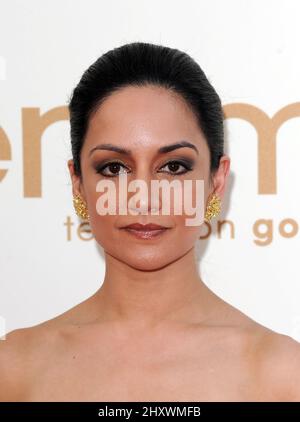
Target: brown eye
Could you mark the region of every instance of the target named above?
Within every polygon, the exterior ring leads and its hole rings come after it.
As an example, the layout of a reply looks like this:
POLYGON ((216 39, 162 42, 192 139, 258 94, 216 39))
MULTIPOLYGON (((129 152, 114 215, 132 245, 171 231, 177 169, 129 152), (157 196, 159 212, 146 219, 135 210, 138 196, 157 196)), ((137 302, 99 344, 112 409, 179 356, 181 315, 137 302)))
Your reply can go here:
POLYGON ((120 174, 120 168, 126 169, 124 168, 126 168, 123 164, 123 163, 116 161, 112 162, 110 162, 96 169, 96 171, 104 176, 109 177, 115 177, 122 173, 126 172, 128 171, 123 170, 120 174))
MULTIPOLYGON (((187 172, 192 170, 192 163, 187 162, 183 161, 176 160, 168 162, 164 167, 161 168, 168 167, 170 171, 168 171, 166 172, 175 175, 179 175, 187 173, 187 172)), ((166 171, 161 171, 164 172, 166 171)))

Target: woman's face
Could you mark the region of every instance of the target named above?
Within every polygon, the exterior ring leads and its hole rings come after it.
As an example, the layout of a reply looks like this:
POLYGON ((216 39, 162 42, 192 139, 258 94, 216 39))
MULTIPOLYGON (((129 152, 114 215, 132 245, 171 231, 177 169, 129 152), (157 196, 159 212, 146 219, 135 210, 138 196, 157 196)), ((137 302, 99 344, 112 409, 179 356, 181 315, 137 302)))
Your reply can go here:
MULTIPOLYGON (((207 198, 212 189, 209 178, 210 155, 206 141, 197 123, 196 118, 181 97, 163 88, 152 86, 146 87, 126 87, 108 97, 91 118, 81 153, 81 163, 82 179, 75 175, 72 160, 68 162, 73 184, 73 194, 79 193, 87 204, 91 229, 96 240, 103 248, 105 252, 136 269, 149 270, 159 269, 186 254, 195 244, 200 235, 200 225, 188 226, 185 219, 193 217, 186 214, 184 208, 180 215, 174 214, 174 200, 171 195, 169 200, 171 212, 166 215, 161 214, 163 196, 160 189, 158 200, 152 206, 159 206, 160 214, 151 216, 151 181, 164 179, 169 182, 176 180, 183 186, 185 180, 192 180, 192 190, 193 206, 195 206, 196 194, 196 179, 204 181, 204 195, 200 199, 205 210, 207 198), (126 175, 128 184, 135 179, 145 180, 149 193, 142 195, 142 202, 137 202, 137 208, 149 202, 148 214, 131 215, 127 208, 127 215, 118 215, 118 202, 116 208, 117 212, 113 215, 99 215, 96 206, 98 200, 104 193, 96 190, 97 183, 106 179, 114 182, 118 201, 121 178, 126 175), (168 227, 162 234, 151 239, 139 239, 123 228, 131 223, 153 223, 168 227), (181 142, 185 140, 196 148, 183 147, 167 152, 158 152, 160 148, 181 142), (129 150, 129 154, 100 148, 104 144, 129 150)), ((225 165, 225 170, 221 167, 216 176, 214 186, 219 185, 219 196, 222 196, 227 171, 225 165)), ((127 201, 137 194, 138 190, 127 193, 127 201)))

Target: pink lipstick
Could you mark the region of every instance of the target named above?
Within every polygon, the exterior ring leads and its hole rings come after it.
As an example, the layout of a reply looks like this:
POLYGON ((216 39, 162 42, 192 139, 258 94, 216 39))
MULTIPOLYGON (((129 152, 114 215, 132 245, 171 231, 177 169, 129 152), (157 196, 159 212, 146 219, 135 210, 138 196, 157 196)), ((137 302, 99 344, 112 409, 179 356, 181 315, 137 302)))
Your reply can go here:
POLYGON ((144 225, 139 223, 135 223, 129 225, 122 228, 123 229, 128 233, 134 236, 139 239, 151 239, 159 237, 161 235, 167 231, 170 228, 159 225, 150 223, 144 225))

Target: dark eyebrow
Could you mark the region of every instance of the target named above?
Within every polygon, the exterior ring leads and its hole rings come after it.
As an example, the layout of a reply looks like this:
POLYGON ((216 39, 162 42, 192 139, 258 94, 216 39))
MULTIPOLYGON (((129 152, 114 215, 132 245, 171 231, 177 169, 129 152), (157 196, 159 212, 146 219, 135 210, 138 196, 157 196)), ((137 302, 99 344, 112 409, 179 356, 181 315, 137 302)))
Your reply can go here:
POLYGON ((131 155, 131 151, 127 149, 123 148, 110 144, 100 144, 90 150, 89 155, 89 156, 96 150, 108 150, 120 153, 121 154, 127 155, 131 155))
MULTIPOLYGON (((199 153, 197 147, 193 144, 187 141, 182 141, 177 143, 161 147, 158 149, 158 153, 167 153, 175 150, 180 148, 187 147, 195 150, 198 155, 199 153)), ((91 155, 93 151, 98 150, 108 150, 120 153, 126 155, 130 156, 133 154, 130 150, 110 144, 100 144, 90 150, 89 155, 91 155)))
POLYGON ((160 148, 159 148, 158 152, 161 153, 165 153, 170 152, 179 148, 187 147, 191 148, 195 150, 198 155, 199 153, 199 152, 196 146, 193 144, 187 141, 181 141, 181 142, 169 145, 164 146, 160 148))

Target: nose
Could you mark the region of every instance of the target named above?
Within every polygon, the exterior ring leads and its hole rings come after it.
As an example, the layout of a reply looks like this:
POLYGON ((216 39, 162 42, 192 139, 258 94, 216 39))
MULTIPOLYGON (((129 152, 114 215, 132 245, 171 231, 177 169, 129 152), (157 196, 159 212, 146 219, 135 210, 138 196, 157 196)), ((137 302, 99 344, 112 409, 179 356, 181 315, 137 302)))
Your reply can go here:
POLYGON ((152 192, 151 185, 151 181, 155 180, 147 167, 145 165, 144 169, 139 168, 139 169, 136 173, 135 179, 130 181, 130 186, 128 186, 128 191, 135 192, 128 198, 128 208, 132 214, 136 215, 143 214, 141 215, 152 214, 158 214, 161 207, 161 202, 160 195, 156 195, 152 192))

